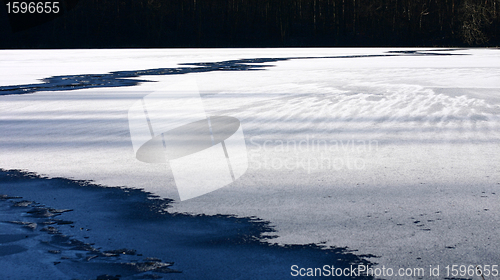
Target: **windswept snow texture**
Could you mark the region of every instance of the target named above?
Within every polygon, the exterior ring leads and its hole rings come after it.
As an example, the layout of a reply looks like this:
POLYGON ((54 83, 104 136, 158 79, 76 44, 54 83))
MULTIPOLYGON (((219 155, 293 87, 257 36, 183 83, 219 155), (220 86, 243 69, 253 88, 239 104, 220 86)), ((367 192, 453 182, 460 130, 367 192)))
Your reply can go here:
MULTIPOLYGON (((500 50, 496 49, 225 49, 69 50, 0 50, 0 87, 6 95, 0 96, 0 168, 29 170, 50 178, 59 177, 93 181, 97 184, 113 187, 120 186, 144 190, 172 200, 168 212, 213 215, 255 216, 270 223, 276 231, 266 242, 284 244, 321 244, 358 250, 357 254, 376 255, 377 267, 407 268, 454 265, 498 264, 500 260, 498 226, 500 222, 500 78, 500 50), (248 171, 232 184, 203 196, 180 202, 169 165, 140 163, 135 157, 131 143, 127 115, 128 109, 139 99, 162 88, 184 81, 197 81, 206 114, 212 116, 230 116, 239 119, 245 136, 249 162, 248 171), (101 86, 87 75, 109 75, 103 83, 112 87, 101 86), (176 75, 143 69, 169 69, 174 72, 186 68, 193 69, 176 75), (56 79, 61 76, 75 77, 75 88, 56 79), (260 71, 221 71, 228 65, 241 70, 259 69, 260 71), (39 81, 54 76, 56 83, 39 81), (87 88, 82 80, 98 86, 87 88), (121 78, 112 73, 130 73, 121 78)), ((30 199, 56 208, 38 192, 30 199)), ((176 262, 172 269, 184 270, 177 266, 179 260, 167 256, 163 260, 176 262)), ((126 246, 139 251, 140 247, 126 246)))
MULTIPOLYGON (((292 279, 290 267, 295 264, 304 267, 322 267, 326 264, 341 268, 362 265, 369 267, 371 264, 343 248, 324 248, 314 245, 277 246, 264 242, 262 234, 274 232, 267 223, 253 218, 240 218, 224 215, 209 216, 172 213, 168 211, 170 200, 156 198, 140 190, 117 188, 106 188, 87 183, 58 178, 48 179, 17 171, 0 171, 0 262, 2 279, 97 279, 106 275, 119 279, 292 279), (31 201, 36 197, 40 201, 31 201)), ((373 277, 341 277, 341 279, 373 279, 373 277)), ((319 280, 323 277, 311 277, 319 280)))

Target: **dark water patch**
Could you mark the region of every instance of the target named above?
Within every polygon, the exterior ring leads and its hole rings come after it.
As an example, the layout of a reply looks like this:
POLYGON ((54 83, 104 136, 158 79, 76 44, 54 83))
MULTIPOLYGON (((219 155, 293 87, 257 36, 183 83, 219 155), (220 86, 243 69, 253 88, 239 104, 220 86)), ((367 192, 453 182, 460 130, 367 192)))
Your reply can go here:
POLYGON ((387 53, 399 54, 403 54, 421 56, 443 56, 462 55, 466 55, 464 54, 444 53, 441 52, 450 51, 465 50, 463 49, 442 49, 440 50, 413 50, 393 51, 388 51, 387 53))
POLYGON ((60 75, 41 79, 42 83, 6 86, 0 86, 0 95, 27 94, 43 91, 65 91, 92 88, 125 87, 138 85, 144 82, 151 82, 151 81, 140 79, 130 79, 148 75, 179 75, 193 73, 199 73, 219 71, 249 71, 264 70, 274 65, 254 65, 258 64, 303 59, 321 59, 382 57, 408 55, 422 56, 423 55, 458 55, 450 53, 438 53, 426 51, 409 50, 407 51, 390 51, 386 54, 376 55, 356 55, 312 57, 261 58, 243 59, 216 62, 190 63, 181 63, 178 65, 193 66, 191 67, 163 68, 129 71, 117 71, 104 74, 60 75))
POLYGON ((13 196, 3 195, 4 194, 0 195, 0 200, 16 199, 22 198, 17 196, 13 196))
MULTIPOLYGON (((92 244, 86 243, 62 234, 57 226, 47 226, 28 234, 0 234, 0 256, 7 256, 20 254, 18 258, 25 259, 29 266, 44 266, 49 270, 46 265, 55 266, 69 278, 91 277, 95 279, 105 272, 120 272, 115 277, 121 279, 128 276, 139 277, 146 276, 151 272, 157 273, 158 279, 164 279, 158 274, 179 273, 181 272, 169 267, 175 264, 171 262, 164 262, 157 258, 146 258, 142 260, 136 258, 135 250, 124 248, 102 252, 92 244), (17 243, 3 247, 4 243, 17 243)), ((27 215, 34 209, 38 212, 43 209, 48 211, 53 209, 40 204, 28 205, 24 212, 19 210, 14 199, 4 199, 0 204, 3 210, 1 214, 3 218, 21 217, 29 220, 36 225, 43 225, 48 224, 59 225, 58 220, 46 215, 39 216, 27 215), (9 203, 11 209, 18 209, 9 213, 4 209, 9 208, 9 203)), ((24 264, 18 263, 17 267, 14 258, 10 260, 14 263, 7 272, 3 271, 2 276, 10 277, 16 277, 18 268, 24 264)), ((0 227, 1 233, 19 231, 15 228, 0 227)), ((45 275, 36 272, 33 276, 51 278, 49 274, 45 275)), ((22 226, 27 221, 5 223, 22 226)), ((69 211, 58 210, 61 214, 69 211)))
MULTIPOLYGON (((55 231, 37 232, 45 236, 46 255, 56 259, 54 264, 56 268, 72 277, 96 277, 100 275, 134 275, 145 272, 144 277, 163 277, 160 273, 181 272, 168 274, 168 279, 283 279, 296 278, 291 275, 291 267, 296 264, 298 268, 321 268, 326 265, 341 268, 360 265, 372 266, 366 258, 375 257, 371 255, 357 255, 349 249, 328 247, 318 244, 282 246, 266 242, 275 232, 268 222, 252 217, 243 218, 227 215, 195 215, 169 212, 171 199, 161 199, 141 190, 122 188, 107 188, 87 182, 60 178, 48 179, 29 173, 13 170, 0 170, 0 192, 9 196, 18 195, 24 199, 36 202, 38 206, 27 206, 32 208, 61 209, 70 209, 74 211, 61 213, 57 217, 74 223, 70 225, 51 224, 55 231), (61 252, 57 254, 49 253, 49 250, 61 252)), ((27 218, 42 221, 54 219, 54 216, 27 216, 27 218)), ((353 276, 344 278, 373 279, 365 276, 353 276)))
POLYGON ((443 49, 436 49, 422 50, 422 52, 440 52, 457 51, 464 51, 469 49, 465 48, 445 48, 443 49))

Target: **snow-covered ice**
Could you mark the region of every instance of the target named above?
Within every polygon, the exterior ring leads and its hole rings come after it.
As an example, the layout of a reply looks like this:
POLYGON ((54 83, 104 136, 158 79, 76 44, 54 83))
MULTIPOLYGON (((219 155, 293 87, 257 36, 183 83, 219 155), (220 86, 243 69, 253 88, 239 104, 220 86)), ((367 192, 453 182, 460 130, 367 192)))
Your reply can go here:
POLYGON ((255 216, 272 223, 279 237, 268 241, 283 244, 323 243, 330 246, 346 246, 361 253, 379 256, 374 261, 386 267, 428 267, 432 265, 473 264, 498 264, 500 239, 498 235, 500 182, 499 154, 500 148, 500 51, 496 49, 207 49, 95 50, 0 50, 0 90, 13 86, 41 83, 39 79, 65 75, 106 74, 115 71, 133 71, 162 68, 199 67, 193 64, 257 58, 286 58, 290 59, 259 63, 246 62, 241 64, 264 66, 256 70, 217 69, 172 75, 143 75, 123 78, 156 81, 121 87, 101 87, 0 96, 0 167, 4 169, 23 169, 50 177, 61 177, 93 181, 98 184, 142 189, 176 200, 168 211, 197 214, 232 214, 243 217, 255 216), (186 75, 196 80, 207 115, 224 115, 238 118, 244 131, 249 161, 249 170, 234 183, 203 196, 180 202, 168 165, 140 163, 134 156, 127 118, 128 109, 140 98, 156 90, 158 85, 174 84, 186 75))

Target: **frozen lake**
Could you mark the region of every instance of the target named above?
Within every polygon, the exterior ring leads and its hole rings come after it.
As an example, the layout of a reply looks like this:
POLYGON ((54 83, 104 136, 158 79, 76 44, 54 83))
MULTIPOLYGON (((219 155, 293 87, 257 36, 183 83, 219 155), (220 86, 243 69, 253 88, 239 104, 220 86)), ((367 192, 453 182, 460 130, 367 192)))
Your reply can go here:
MULTIPOLYGON (((283 244, 320 244, 357 250, 356 254, 369 254, 377 256, 368 260, 393 269, 454 265, 500 265, 500 236, 498 236, 500 181, 500 51, 496 49, 310 49, 200 49, 72 50, 1 50, 0 56, 0 168, 25 170, 51 178, 58 177, 92 181, 100 185, 141 189, 172 200, 168 213, 251 216, 267 221, 277 231, 268 234, 278 236, 265 242, 283 244), (196 82, 206 115, 234 117, 241 123, 248 157, 248 170, 224 188, 181 202, 169 163, 142 163, 135 157, 129 129, 128 112, 135 102, 157 90, 187 80, 196 82)), ((29 199, 51 206, 47 197, 34 192, 29 199)))

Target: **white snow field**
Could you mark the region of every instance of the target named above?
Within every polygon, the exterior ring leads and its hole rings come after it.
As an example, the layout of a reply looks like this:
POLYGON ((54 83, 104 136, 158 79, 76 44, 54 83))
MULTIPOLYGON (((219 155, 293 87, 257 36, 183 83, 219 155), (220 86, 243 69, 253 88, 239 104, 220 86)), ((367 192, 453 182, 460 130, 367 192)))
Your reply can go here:
POLYGON ((142 189, 176 200, 168 211, 198 214, 232 214, 243 217, 254 216, 271 222, 279 238, 268 241, 283 244, 323 243, 328 246, 347 247, 360 253, 379 256, 371 259, 380 268, 425 268, 440 265, 442 275, 431 279, 446 278, 446 265, 500 265, 500 49, 420 49, 308 48, 304 49, 167 49, 73 50, 0 50, 0 87, 40 83, 39 79, 61 75, 104 74, 114 71, 133 71, 160 68, 197 67, 178 63, 219 62, 240 59, 271 58, 308 58, 246 64, 267 66, 258 71, 212 71, 174 75, 148 75, 132 78, 158 82, 143 82, 135 86, 35 92, 28 94, 0 95, 0 168, 25 170, 46 176, 88 180, 107 186, 123 186, 142 189), (164 86, 186 78, 196 79, 207 115, 231 116, 239 120, 244 133, 249 161, 248 171, 234 182, 208 194, 180 202, 169 165, 142 163, 134 157, 126 112, 138 99, 164 86))

